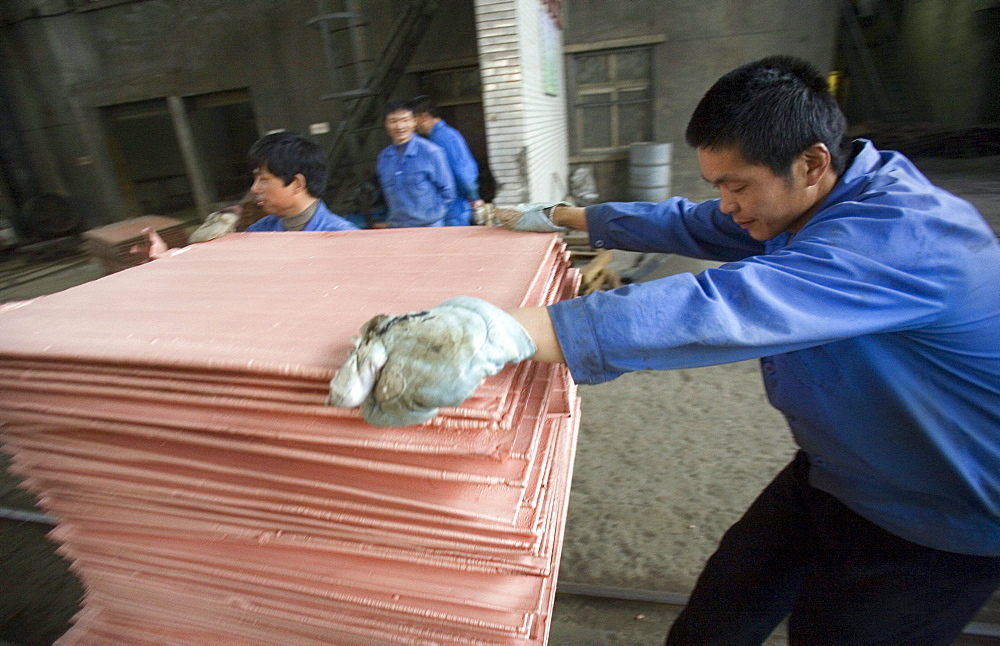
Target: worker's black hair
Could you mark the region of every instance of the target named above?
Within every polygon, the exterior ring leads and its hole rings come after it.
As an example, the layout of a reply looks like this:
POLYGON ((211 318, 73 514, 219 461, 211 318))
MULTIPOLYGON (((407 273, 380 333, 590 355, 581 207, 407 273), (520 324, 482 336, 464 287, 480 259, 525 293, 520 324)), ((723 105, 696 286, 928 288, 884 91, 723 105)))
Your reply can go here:
POLYGON ((287 186, 299 172, 304 176, 308 193, 315 197, 322 197, 326 190, 328 178, 328 170, 326 154, 318 144, 295 132, 280 132, 267 135, 257 140, 251 147, 247 156, 247 163, 250 170, 264 169, 282 180, 287 186))
POLYGON ((408 104, 414 114, 417 115, 426 113, 435 118, 440 118, 440 112, 434 100, 429 95, 420 95, 410 100, 408 104))
POLYGON ((384 106, 382 114, 384 118, 394 112, 401 111, 408 111, 412 113, 413 111, 407 102, 400 99, 395 99, 390 101, 384 106))
POLYGON ((847 120, 828 88, 826 81, 813 66, 802 60, 788 56, 771 56, 741 66, 721 77, 707 92, 697 106, 687 126, 686 141, 691 147, 714 149, 737 149, 748 163, 768 166, 776 175, 787 177, 796 157, 815 143, 825 143, 831 154, 833 167, 838 176, 843 171, 850 151, 850 142, 847 136, 847 120))

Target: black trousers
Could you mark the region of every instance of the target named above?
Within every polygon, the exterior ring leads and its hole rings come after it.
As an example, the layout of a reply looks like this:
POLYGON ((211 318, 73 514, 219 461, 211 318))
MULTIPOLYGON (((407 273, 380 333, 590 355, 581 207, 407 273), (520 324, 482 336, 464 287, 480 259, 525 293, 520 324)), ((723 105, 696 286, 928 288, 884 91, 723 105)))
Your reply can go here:
POLYGON ((729 646, 761 644, 787 616, 790 645, 950 645, 1000 585, 1000 557, 979 557, 936 550, 905 541, 857 515, 833 497, 808 485, 808 457, 800 451, 723 537, 716 552, 709 558, 688 603, 668 633, 667 645, 715 644, 729 646))

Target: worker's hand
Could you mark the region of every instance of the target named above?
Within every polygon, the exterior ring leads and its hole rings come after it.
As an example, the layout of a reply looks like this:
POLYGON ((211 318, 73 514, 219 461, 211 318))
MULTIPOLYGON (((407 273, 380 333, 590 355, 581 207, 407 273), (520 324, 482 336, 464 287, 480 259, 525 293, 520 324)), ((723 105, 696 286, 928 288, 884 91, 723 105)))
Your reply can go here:
POLYGON ((355 349, 331 381, 327 405, 343 407, 361 406, 362 417, 375 426, 405 426, 421 423, 436 415, 440 407, 458 405, 470 397, 485 378, 497 374, 507 363, 523 361, 534 355, 536 346, 521 324, 501 309, 482 300, 470 297, 455 297, 429 310, 394 316, 380 315, 369 320, 361 329, 361 336, 355 340, 355 349))
POLYGON ((558 206, 572 206, 566 202, 548 202, 546 203, 520 204, 512 207, 498 207, 494 208, 494 214, 500 225, 510 230, 532 232, 543 232, 547 233, 567 231, 568 228, 553 224, 551 215, 554 208, 558 206))
POLYGON ((137 245, 132 246, 129 251, 133 254, 140 254, 145 252, 150 260, 155 260, 172 255, 176 250, 169 248, 167 244, 154 228, 147 227, 142 230, 147 239, 148 247, 137 245))

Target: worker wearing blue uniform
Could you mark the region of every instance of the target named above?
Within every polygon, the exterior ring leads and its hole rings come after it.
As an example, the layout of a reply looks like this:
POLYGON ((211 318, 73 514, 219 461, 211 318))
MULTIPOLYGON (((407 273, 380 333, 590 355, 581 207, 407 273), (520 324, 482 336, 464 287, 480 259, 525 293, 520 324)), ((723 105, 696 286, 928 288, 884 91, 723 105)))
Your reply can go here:
POLYGON ((455 182, 444 151, 434 143, 415 134, 416 121, 411 110, 404 101, 391 101, 384 110, 385 127, 392 143, 380 152, 377 159, 376 170, 387 207, 386 225, 391 228, 407 227, 444 226, 448 210, 455 197, 455 182))
POLYGON ((972 205, 934 186, 902 154, 877 151, 870 142, 858 141, 852 164, 800 230, 759 241, 735 224, 716 199, 698 205, 677 197, 662 203, 605 204, 586 207, 587 230, 595 247, 667 252, 728 262, 720 267, 558 303, 548 308, 566 361, 578 383, 600 383, 634 370, 667 369, 733 362, 762 356, 763 380, 771 403, 784 413, 798 444, 811 458, 810 481, 863 516, 899 536, 937 549, 1000 556, 1000 292, 1000 248, 993 232, 972 205), (965 507, 962 518, 942 523, 957 501, 965 507))
MULTIPOLYGON (((423 317, 402 318, 383 344, 396 381, 407 381, 406 398, 432 411, 470 396, 470 366, 485 376, 523 358, 567 363, 577 382, 598 383, 635 370, 695 367, 759 358, 769 401, 785 415, 800 450, 723 537, 666 639, 668 644, 760 644, 786 616, 791 644, 951 644, 1000 585, 1000 286, 1000 244, 972 205, 932 185, 905 157, 846 137, 846 121, 821 76, 808 63, 787 57, 768 57, 723 75, 704 96, 687 126, 686 141, 696 149, 702 176, 719 190, 720 198, 697 204, 677 197, 662 203, 613 203, 580 208, 561 204, 523 205, 500 215, 510 229, 529 231, 587 230, 593 247, 677 253, 726 263, 696 275, 680 274, 537 308, 519 308, 505 312, 482 302, 446 302, 423 317), (465 390, 447 393, 409 378, 404 348, 421 345, 396 341, 404 332, 432 343, 455 317, 456 306, 483 319, 490 334, 433 372, 436 385, 450 366, 465 390)), ((377 380, 364 397, 362 411, 382 411, 377 380)), ((332 400, 348 390, 337 380, 331 383, 332 400)))
POLYGON ((463 135, 455 128, 446 123, 441 117, 438 109, 430 97, 423 95, 413 99, 409 104, 415 116, 417 133, 441 147, 445 152, 456 183, 456 199, 451 203, 445 223, 450 226, 462 226, 471 224, 473 209, 483 204, 479 194, 479 168, 463 135))
MULTIPOLYGON (((298 133, 280 132, 263 136, 252 145, 246 158, 254 178, 250 191, 256 198, 256 204, 267 215, 246 228, 247 232, 327 231, 341 231, 358 229, 353 223, 331 212, 319 197, 325 192, 328 178, 326 155, 319 145, 298 133)), ((146 229, 148 248, 143 249, 151 260, 171 255, 179 250, 170 248, 154 229, 146 229)), ((132 252, 140 252, 136 246, 132 252)))
POLYGON ((264 136, 253 145, 248 154, 248 163, 254 175, 254 182, 250 189, 257 197, 257 203, 268 215, 246 228, 247 232, 318 231, 337 231, 358 229, 353 223, 331 212, 320 197, 326 190, 328 176, 326 156, 321 147, 298 133, 280 132, 264 136))

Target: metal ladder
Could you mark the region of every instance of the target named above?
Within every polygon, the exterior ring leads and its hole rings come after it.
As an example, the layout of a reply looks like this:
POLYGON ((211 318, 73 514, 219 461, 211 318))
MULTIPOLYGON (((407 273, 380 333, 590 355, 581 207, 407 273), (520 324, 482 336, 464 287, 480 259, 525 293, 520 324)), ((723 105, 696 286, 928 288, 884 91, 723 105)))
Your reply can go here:
POLYGON ((317 15, 306 22, 320 31, 332 92, 321 96, 322 100, 330 100, 339 102, 339 119, 328 154, 329 178, 325 200, 332 209, 348 211, 366 208, 365 199, 361 194, 365 169, 372 167, 372 160, 360 158, 371 133, 381 128, 381 109, 390 98, 440 4, 439 0, 406 0, 382 54, 373 60, 365 52, 366 40, 363 31, 367 26, 354 0, 342 0, 342 11, 329 11, 328 0, 317 0, 317 15), (351 61, 339 65, 334 39, 337 33, 346 33, 349 39, 351 61), (351 68, 351 82, 344 78, 342 70, 351 68))

